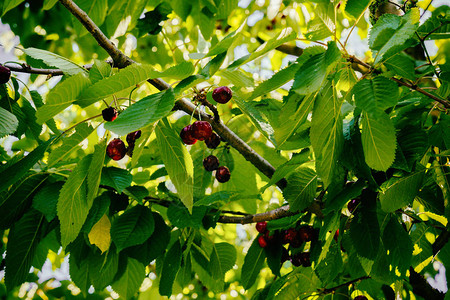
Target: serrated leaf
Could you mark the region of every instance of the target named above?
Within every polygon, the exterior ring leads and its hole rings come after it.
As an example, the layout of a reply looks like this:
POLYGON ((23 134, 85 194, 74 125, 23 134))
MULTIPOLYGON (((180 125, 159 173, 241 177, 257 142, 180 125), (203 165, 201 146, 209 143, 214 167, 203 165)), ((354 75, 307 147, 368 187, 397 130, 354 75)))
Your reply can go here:
POLYGON ((213 46, 205 56, 205 57, 209 57, 214 56, 227 51, 229 50, 232 44, 233 44, 237 37, 239 37, 241 32, 246 25, 246 21, 244 21, 239 28, 235 31, 230 33, 226 36, 223 39, 213 46))
POLYGON ((177 273, 180 268, 181 264, 181 260, 182 254, 180 242, 179 240, 176 240, 174 244, 170 248, 167 252, 164 257, 164 262, 162 267, 160 284, 159 287, 159 292, 161 295, 170 297, 172 293, 172 287, 177 273))
POLYGON ((192 159, 186 148, 183 144, 178 134, 171 126, 165 118, 163 122, 159 122, 155 129, 159 149, 160 149, 161 156, 170 178, 176 189, 182 203, 188 208, 189 212, 192 212, 193 202, 193 185, 194 171, 192 159))
POLYGON ((48 166, 51 167, 62 161, 66 160, 75 150, 79 148, 79 144, 89 136, 95 129, 86 123, 83 123, 75 127, 75 132, 68 137, 65 137, 62 139, 63 143, 58 147, 52 150, 49 155, 48 162, 48 166))
POLYGON ((30 169, 42 158, 47 148, 51 141, 50 139, 49 141, 45 142, 40 145, 26 156, 14 163, 7 165, 0 174, 0 177, 5 179, 0 182, 0 193, 4 191, 13 184, 22 178, 26 173, 30 169))
POLYGON ((361 136, 366 164, 373 169, 381 171, 386 171, 392 164, 395 158, 396 142, 395 129, 388 115, 386 114, 380 114, 377 118, 373 118, 366 113, 364 113, 362 123, 362 136, 361 136))
POLYGON ((306 149, 299 153, 294 153, 291 159, 282 165, 277 168, 269 181, 265 186, 261 188, 260 192, 262 193, 270 186, 276 183, 280 180, 286 177, 293 172, 299 167, 306 162, 309 161, 309 157, 310 153, 309 149, 306 149))
POLYGON ((215 243, 213 246, 212 251, 210 256, 210 260, 211 276, 216 279, 220 279, 224 278, 226 272, 231 269, 234 265, 236 260, 236 251, 235 247, 227 243, 215 243))
POLYGON ((60 192, 57 207, 57 213, 61 226, 61 245, 65 248, 68 244, 76 239, 88 215, 90 208, 86 200, 86 191, 87 189, 85 180, 87 176, 88 170, 92 159, 92 155, 88 155, 83 158, 72 172, 60 192))
POLYGON ((10 290, 26 281, 28 275, 31 267, 33 258, 41 238, 42 229, 45 224, 45 219, 43 215, 35 210, 30 210, 12 227, 9 233, 5 259, 6 265, 5 283, 8 290, 10 290))
POLYGON ((114 220, 111 229, 111 237, 116 246, 118 251, 120 251, 125 248, 143 243, 151 236, 155 228, 155 225, 151 211, 149 208, 141 205, 137 205, 127 210, 121 215, 114 220))
POLYGON ((87 179, 87 198, 86 200, 89 207, 91 207, 93 203, 94 199, 97 195, 101 178, 102 171, 105 158, 107 143, 107 138, 105 138, 96 145, 95 145, 91 163, 88 170, 87 179))
POLYGON ((355 100, 356 106, 364 110, 369 116, 375 117, 381 114, 384 114, 384 110, 397 104, 399 91, 398 86, 392 81, 382 76, 378 76, 372 79, 364 79, 358 82, 354 87, 352 91, 355 100))
POLYGON ((414 250, 413 249, 412 267, 416 268, 416 267, 422 263, 430 257, 433 256, 432 247, 431 243, 427 240, 426 235, 430 227, 423 223, 418 223, 415 228, 410 235, 413 244, 414 250))
POLYGON ((294 173, 288 177, 287 182, 287 186, 283 191, 283 195, 285 199, 289 202, 291 211, 297 211, 302 210, 310 205, 313 201, 316 193, 317 183, 317 175, 311 168, 301 167, 294 173))
POLYGON ((64 183, 60 181, 50 184, 45 185, 42 189, 39 190, 33 198, 32 207, 41 212, 46 218, 48 222, 52 221, 56 217, 57 211, 57 203, 60 191, 64 183))
POLYGON ((82 72, 65 80, 52 89, 47 96, 45 105, 39 108, 36 113, 37 121, 40 125, 47 121, 72 104, 83 90, 88 87, 91 83, 87 76, 86 77, 82 72))
POLYGON ((234 69, 259 57, 263 55, 281 45, 290 41, 295 40, 297 34, 292 30, 293 29, 289 27, 283 29, 278 36, 273 38, 261 45, 254 51, 250 54, 244 56, 238 59, 232 63, 226 68, 230 69, 234 69))
MULTIPOLYGON (((36 91, 30 91, 30 95, 34 104, 35 104, 36 109, 38 109, 43 106, 44 106, 44 103, 42 98, 40 94, 36 91)), ((52 132, 56 134, 60 132, 59 131, 54 120, 52 119, 50 119, 50 120, 46 122, 46 124, 52 132)), ((35 115, 37 117, 36 112, 35 115)), ((36 120, 37 123, 37 118, 36 120)))
POLYGON ((386 250, 389 251, 388 257, 392 265, 398 267, 400 273, 404 274, 409 268, 411 263, 413 249, 413 245, 410 238, 409 234, 405 230, 399 223, 395 217, 391 217, 389 221, 386 225, 383 234, 383 243, 386 250))
POLYGON ((396 54, 400 51, 408 47, 406 41, 412 38, 414 35, 418 26, 420 15, 418 8, 412 8, 411 10, 401 17, 393 14, 383 14, 372 28, 369 37, 369 46, 374 52, 374 64, 377 64, 396 54))
POLYGON ((0 107, 0 138, 13 133, 17 130, 19 123, 19 122, 16 116, 8 111, 0 107))
POLYGON ((301 95, 307 95, 317 91, 322 85, 328 73, 334 68, 341 58, 341 52, 337 47, 335 42, 329 42, 327 50, 323 53, 314 55, 305 62, 300 68, 295 75, 294 84, 293 82, 292 90, 301 95))
POLYGON ((350 237, 353 244, 359 256, 375 261, 380 243, 380 228, 374 207, 368 207, 367 205, 363 205, 359 210, 358 214, 355 215, 351 222, 350 227, 350 237))
POLYGON ((119 135, 123 135, 140 129, 168 115, 171 111, 175 102, 175 97, 172 89, 171 89, 148 96, 140 100, 129 107, 119 115, 117 119, 112 122, 105 123, 105 129, 110 130, 119 135))
POLYGON ((0 229, 8 229, 23 216, 30 207, 32 203, 32 200, 37 191, 41 188, 48 178, 48 174, 36 173, 37 174, 32 174, 24 178, 21 182, 14 184, 12 188, 8 192, 4 193, 0 196, 0 229))
MULTIPOLYGON (((315 269, 315 272, 322 282, 333 282, 336 278, 342 272, 343 266, 343 262, 340 247, 338 243, 333 243, 330 248, 327 252, 327 257, 319 263, 315 269)), ((331 240, 333 237, 331 234, 331 240)))
POLYGON ((87 75, 87 70, 77 64, 66 58, 56 54, 48 51, 31 47, 29 48, 20 49, 27 55, 40 60, 44 61, 47 65, 55 67, 62 70, 64 74, 69 75, 75 75, 81 73, 87 75))
POLYGON ((450 11, 449 6, 443 5, 438 7, 432 12, 432 16, 425 21, 418 29, 417 31, 422 40, 426 35, 426 40, 448 39, 450 36, 450 11))
POLYGON ((424 171, 420 171, 410 174, 406 175, 402 177, 398 178, 393 177, 383 184, 381 188, 382 190, 379 194, 382 209, 386 212, 393 212, 407 205, 413 201, 415 197, 421 186, 424 174, 424 171))
POLYGON ((100 184, 102 185, 106 185, 115 189, 118 193, 122 193, 123 190, 131 185, 133 177, 128 171, 120 168, 114 167, 107 167, 102 169, 102 172, 100 184))
POLYGON ((254 284, 263 266, 266 257, 264 253, 264 248, 260 247, 256 237, 252 243, 245 257, 244 262, 242 267, 241 278, 242 286, 247 290, 254 284))
POLYGON ((388 69, 394 72, 395 72, 395 74, 410 80, 414 81, 416 80, 415 71, 415 64, 413 60, 408 56, 404 55, 401 53, 399 54, 394 56, 385 61, 384 64, 388 69))
POLYGON ((135 295, 138 291, 145 277, 145 266, 138 261, 132 258, 128 257, 125 271, 122 274, 112 285, 113 290, 117 292, 123 299, 129 299, 135 295))
POLYGON ((108 77, 111 75, 111 66, 109 63, 96 59, 95 59, 91 69, 90 68, 89 74, 89 78, 92 84, 94 84, 99 81, 108 77))
POLYGON ((369 5, 371 1, 372 0, 347 0, 345 8, 345 10, 348 14, 352 15, 355 19, 359 17, 367 8, 369 5))
POLYGON ((337 163, 343 149, 344 144, 343 129, 343 121, 341 115, 341 110, 343 99, 339 99, 334 86, 334 82, 329 82, 321 91, 316 99, 313 111, 311 126, 310 137, 316 159, 316 171, 324 183, 325 189, 333 181, 337 167, 337 163))
POLYGON ((254 79, 246 74, 242 70, 238 69, 232 71, 227 69, 225 69, 218 72, 217 75, 218 76, 222 77, 229 81, 236 87, 253 87, 254 85, 254 79))
POLYGON ((100 249, 102 253, 108 250, 111 242, 111 234, 110 236, 111 223, 109 219, 105 213, 100 220, 95 224, 94 225, 88 235, 89 242, 94 245, 95 245, 100 249))

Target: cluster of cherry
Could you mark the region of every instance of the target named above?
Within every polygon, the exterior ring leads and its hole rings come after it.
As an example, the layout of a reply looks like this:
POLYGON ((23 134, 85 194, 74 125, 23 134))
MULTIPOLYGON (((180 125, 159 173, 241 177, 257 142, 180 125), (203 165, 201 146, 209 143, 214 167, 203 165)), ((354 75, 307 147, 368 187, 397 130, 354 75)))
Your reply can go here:
POLYGON ((282 263, 288 260, 290 260, 293 265, 298 267, 299 266, 307 267, 311 266, 310 257, 310 252, 296 252, 292 250, 301 247, 303 243, 309 242, 317 238, 317 233, 315 229, 311 226, 307 225, 300 225, 299 229, 291 228, 283 231, 275 230, 272 234, 267 228, 267 222, 263 221, 256 224, 256 229, 260 234, 258 238, 258 243, 262 248, 266 248, 272 240, 274 240, 277 236, 281 235, 281 240, 283 244, 290 244, 291 255, 286 247, 283 247, 282 259, 282 263))
MULTIPOLYGON (((136 140, 141 137, 141 130, 138 130, 127 134, 126 139, 128 146, 128 148, 125 144, 120 138, 116 138, 110 141, 108 145, 106 150, 108 157, 116 161, 122 159, 127 154, 131 157, 134 149, 136 140)), ((114 121, 117 118, 118 114, 117 110, 113 107, 109 107, 101 111, 104 120, 110 122, 114 121)))
MULTIPOLYGON (((180 133, 180 137, 184 144, 188 145, 192 145, 198 141, 204 141, 207 147, 211 149, 216 149, 219 145, 221 141, 220 136, 214 133, 210 123, 206 121, 195 121, 195 122, 184 127, 180 133)), ((203 160, 203 165, 206 171, 211 172, 216 170, 215 177, 221 183, 227 182, 231 176, 229 169, 225 166, 221 166, 217 157, 213 155, 210 155, 203 160)), ((213 90, 212 97, 216 102, 224 104, 228 102, 232 97, 232 92, 227 86, 222 86, 213 90)))

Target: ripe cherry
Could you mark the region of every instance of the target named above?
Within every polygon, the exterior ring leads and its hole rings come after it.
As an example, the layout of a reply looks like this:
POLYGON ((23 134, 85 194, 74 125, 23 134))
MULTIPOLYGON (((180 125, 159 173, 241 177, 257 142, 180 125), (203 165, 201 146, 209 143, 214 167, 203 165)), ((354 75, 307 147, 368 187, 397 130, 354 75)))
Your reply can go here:
POLYGON ((310 257, 310 253, 308 252, 303 252, 301 253, 300 254, 300 259, 303 267, 307 267, 311 266, 310 257))
POLYGON ((213 134, 208 138, 205 139, 205 143, 208 148, 213 149, 217 148, 219 145, 221 141, 220 137, 215 133, 211 133, 213 134))
POLYGON ((113 107, 109 107, 102 110, 102 115, 104 120, 109 122, 113 121, 117 118, 118 114, 117 110, 113 107))
POLYGON ((232 91, 226 86, 222 86, 213 90, 212 97, 216 102, 223 104, 227 103, 232 97, 232 91))
POLYGON ((310 226, 305 226, 298 229, 298 234, 300 239, 305 242, 309 242, 310 241, 314 238, 315 234, 314 228, 310 226))
POLYGON ((301 262, 300 255, 302 253, 299 253, 292 255, 290 258, 291 263, 295 266, 298 267, 302 265, 302 260, 301 262))
POLYGON ((218 168, 216 172, 216 178, 220 183, 224 183, 228 181, 230 178, 230 172, 228 168, 224 166, 222 166, 218 168))
POLYGON ((133 144, 134 146, 135 141, 141 137, 141 130, 136 131, 132 132, 128 134, 127 133, 126 140, 129 145, 133 144))
POLYGON ((264 237, 266 241, 270 242, 271 241, 275 238, 276 231, 275 234, 273 234, 271 235, 269 230, 266 230, 264 233, 264 237))
POLYGON ((258 232, 263 233, 267 230, 267 222, 265 221, 261 222, 258 222, 255 227, 258 232))
POLYGON ((116 161, 121 159, 126 155, 127 151, 127 149, 124 142, 120 139, 116 138, 109 142, 109 143, 106 150, 107 154, 111 159, 116 160, 116 161))
POLYGON ((219 161, 216 156, 212 155, 211 155, 207 157, 203 160, 203 165, 206 171, 210 171, 210 172, 218 169, 219 167, 219 161))
POLYGON ((258 242, 260 246, 260 247, 264 248, 267 247, 268 244, 264 236, 262 235, 258 237, 258 242))
POLYGON ((353 299, 356 300, 368 300, 368 298, 367 297, 363 295, 358 295, 360 296, 357 296, 353 299))
POLYGON ((0 84, 5 84, 9 81, 11 76, 11 72, 9 68, 0 65, 0 84))
POLYGON ((185 143, 187 145, 192 145, 196 143, 197 139, 193 137, 193 134, 192 125, 188 125, 182 129, 180 133, 180 136, 184 144, 185 143))
POLYGON ((285 244, 294 242, 298 237, 297 236, 297 231, 293 228, 289 228, 284 232, 283 239, 283 243, 285 244))
POLYGON ((208 138, 212 135, 212 128, 210 124, 206 121, 196 121, 191 125, 192 135, 195 139, 202 141, 208 138))

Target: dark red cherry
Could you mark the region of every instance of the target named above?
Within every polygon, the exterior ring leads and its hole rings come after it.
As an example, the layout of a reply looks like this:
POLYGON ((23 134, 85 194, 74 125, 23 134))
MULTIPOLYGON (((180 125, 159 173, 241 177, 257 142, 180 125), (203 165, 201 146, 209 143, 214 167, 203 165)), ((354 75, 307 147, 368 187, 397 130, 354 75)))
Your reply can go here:
POLYGON ((226 86, 222 86, 213 90, 212 97, 216 102, 223 104, 227 103, 232 97, 232 91, 226 86))
POLYGON ((267 229, 267 222, 265 221, 261 222, 258 222, 256 225, 256 230, 261 233, 264 233, 267 229))
POLYGON ((213 134, 212 129, 211 124, 205 121, 196 121, 191 125, 192 135, 195 139, 202 141, 208 138, 213 134))
POLYGON ((288 228, 284 233, 282 239, 284 244, 291 243, 292 243, 298 238, 297 233, 297 231, 293 228, 288 228))
POLYGON ((272 241, 275 237, 276 231, 274 234, 270 234, 270 232, 271 231, 267 230, 264 232, 264 236, 267 242, 268 240, 268 242, 272 241))
POLYGON ((126 155, 127 151, 127 149, 124 142, 120 139, 116 138, 109 142, 109 143, 106 150, 107 154, 111 159, 116 160, 116 161, 121 159, 126 155))
POLYGON ((363 295, 358 295, 360 296, 357 296, 353 299, 356 300, 368 300, 368 298, 367 297, 363 295))
POLYGON ((197 139, 193 137, 192 125, 188 125, 182 129, 180 133, 180 136, 184 144, 185 143, 187 145, 192 145, 196 143, 197 139))
POLYGON ((213 149, 214 149, 218 147, 221 141, 221 139, 216 133, 212 133, 210 137, 205 139, 205 143, 208 148, 213 149))
POLYGON ((127 134, 126 139, 127 143, 130 145, 135 143, 135 141, 141 137, 141 130, 137 130, 139 131, 130 132, 132 133, 127 134))
POLYGON ((313 227, 309 226, 304 226, 300 228, 297 230, 299 237, 302 241, 307 242, 311 241, 314 237, 315 235, 315 231, 313 227))
POLYGON ((5 84, 9 81, 11 76, 11 72, 9 68, 0 65, 0 84, 5 84))
POLYGON ((109 107, 102 110, 102 115, 104 120, 109 122, 113 121, 117 118, 118 114, 117 110, 113 107, 109 107))
POLYGON ((227 167, 223 166, 222 166, 218 168, 216 172, 216 178, 220 183, 224 183, 228 181, 229 181, 231 175, 229 170, 227 167))
POLYGON ((302 253, 299 253, 292 255, 290 258, 291 263, 295 266, 298 267, 302 265, 302 260, 301 262, 300 255, 302 253))
POLYGON ((310 253, 308 252, 302 252, 304 253, 300 253, 300 259, 303 267, 307 267, 311 266, 310 257, 310 253))
POLYGON ((211 172, 218 169, 219 167, 219 162, 216 156, 212 155, 211 155, 207 157, 203 160, 203 165, 206 171, 210 171, 211 172))
POLYGON ((260 246, 260 247, 264 248, 267 247, 268 244, 264 236, 262 235, 258 237, 258 242, 260 246))

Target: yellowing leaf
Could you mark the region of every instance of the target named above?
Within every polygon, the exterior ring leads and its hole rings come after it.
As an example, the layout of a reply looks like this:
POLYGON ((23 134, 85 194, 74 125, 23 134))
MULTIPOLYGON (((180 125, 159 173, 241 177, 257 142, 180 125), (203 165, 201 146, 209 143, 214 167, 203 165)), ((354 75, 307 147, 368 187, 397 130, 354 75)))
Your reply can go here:
POLYGON ((426 219, 421 216, 424 215, 440 223, 445 226, 447 226, 448 220, 443 216, 430 212, 423 212, 419 214, 422 219, 426 219))
POLYGON ((111 234, 110 236, 111 223, 109 219, 106 215, 106 214, 102 216, 102 217, 92 228, 89 234, 88 233, 89 242, 92 244, 97 246, 102 252, 102 253, 106 251, 109 247, 111 242, 111 234))

